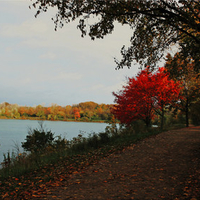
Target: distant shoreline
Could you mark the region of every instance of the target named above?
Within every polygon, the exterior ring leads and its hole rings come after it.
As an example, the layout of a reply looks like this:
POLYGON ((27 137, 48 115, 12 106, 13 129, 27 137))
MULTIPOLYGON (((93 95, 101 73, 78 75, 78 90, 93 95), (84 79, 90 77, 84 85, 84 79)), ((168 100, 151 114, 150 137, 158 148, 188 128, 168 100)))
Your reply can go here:
POLYGON ((63 122, 61 121, 66 122, 80 122, 95 123, 108 123, 108 120, 96 120, 98 121, 94 120, 71 120, 73 119, 66 120, 68 119, 64 120, 66 119, 60 120, 53 120, 43 119, 35 117, 31 118, 30 117, 28 118, 12 118, 2 117, 1 115, 0 120, 4 119, 2 120, 26 120, 41 121, 59 121, 63 122))

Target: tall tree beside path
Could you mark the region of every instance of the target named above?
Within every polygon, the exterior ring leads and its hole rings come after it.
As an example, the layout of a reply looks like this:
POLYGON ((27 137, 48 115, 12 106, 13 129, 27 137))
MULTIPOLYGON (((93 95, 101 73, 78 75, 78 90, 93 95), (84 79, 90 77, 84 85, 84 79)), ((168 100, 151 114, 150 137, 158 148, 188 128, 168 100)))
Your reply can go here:
POLYGON ((155 115, 156 112, 161 115, 161 129, 163 129, 164 121, 164 108, 168 105, 173 103, 179 100, 180 96, 180 82, 175 82, 169 78, 169 73, 165 72, 163 68, 159 68, 159 70, 154 73, 150 72, 149 67, 145 68, 147 69, 141 71, 135 78, 129 78, 127 85, 123 86, 123 89, 116 93, 114 91, 113 94, 115 97, 115 101, 116 105, 114 105, 112 112, 121 123, 129 125, 134 121, 139 120, 143 120, 148 128, 151 124, 151 121, 155 115))
POLYGON ((53 18, 55 25, 55 29, 77 19, 79 20, 77 27, 81 30, 82 36, 89 35, 92 39, 99 38, 104 38, 105 35, 110 34, 114 31, 115 22, 118 22, 123 25, 127 23, 133 31, 133 35, 130 39, 131 44, 128 48, 122 47, 121 51, 122 57, 121 61, 116 60, 117 68, 122 68, 125 66, 131 67, 132 62, 135 61, 145 65, 154 65, 163 55, 165 50, 175 43, 180 45, 179 51, 186 50, 187 48, 188 54, 200 53, 200 4, 199 0, 141 0, 135 0, 131 1, 123 0, 100 0, 96 1, 88 0, 33 0, 30 7, 34 7, 37 9, 36 16, 42 12, 46 12, 51 7, 56 8, 57 9, 55 17, 53 18), (188 37, 190 42, 190 46, 188 42, 188 37), (94 20, 89 20, 91 18, 94 20))
MULTIPOLYGON (((197 102, 199 104, 200 95, 199 90, 200 92, 200 73, 195 72, 195 64, 194 60, 190 57, 188 57, 184 58, 180 53, 176 53, 173 57, 169 54, 167 56, 165 67, 170 73, 170 77, 174 80, 177 81, 177 80, 181 82, 182 86, 181 93, 184 98, 182 98, 179 104, 177 104, 179 109, 185 112, 186 120, 186 125, 188 128, 189 124, 189 116, 190 110, 193 105, 193 108, 197 102)), ((195 116, 195 113, 191 113, 191 115, 195 116)), ((196 108, 196 113, 199 112, 196 108)))

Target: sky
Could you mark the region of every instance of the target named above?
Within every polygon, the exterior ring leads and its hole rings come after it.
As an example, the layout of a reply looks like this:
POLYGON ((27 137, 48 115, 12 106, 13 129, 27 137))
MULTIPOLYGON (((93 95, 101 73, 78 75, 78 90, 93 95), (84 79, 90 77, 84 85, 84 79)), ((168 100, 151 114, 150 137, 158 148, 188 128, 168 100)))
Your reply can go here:
POLYGON ((103 39, 92 41, 88 36, 82 39, 80 31, 76 27, 78 23, 73 23, 67 24, 55 31, 54 23, 51 19, 55 14, 54 10, 50 10, 50 12, 44 13, 35 18, 36 9, 28 9, 32 2, 28 0, 0 0, 0 95, 0 103, 6 102, 23 106, 35 106, 39 105, 48 106, 52 104, 57 104, 63 106, 77 104, 82 102, 91 101, 98 103, 112 104, 114 100, 112 93, 122 89, 122 85, 126 84, 126 77, 132 77, 136 75, 139 70, 137 65, 129 69, 125 68, 120 70, 115 70, 116 64, 113 57, 120 59, 120 50, 123 45, 128 45, 132 33, 129 27, 123 26, 117 24, 113 33, 107 36, 103 39))

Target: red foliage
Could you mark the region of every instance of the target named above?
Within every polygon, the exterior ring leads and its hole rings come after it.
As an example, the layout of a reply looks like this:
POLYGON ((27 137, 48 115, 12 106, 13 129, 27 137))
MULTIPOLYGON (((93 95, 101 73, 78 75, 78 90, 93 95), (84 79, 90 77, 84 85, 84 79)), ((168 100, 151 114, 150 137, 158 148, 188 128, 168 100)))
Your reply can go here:
POLYGON ((169 79, 169 74, 163 70, 165 68, 159 68, 159 70, 155 73, 150 72, 148 66, 146 69, 141 71, 135 78, 129 78, 128 84, 122 88, 124 89, 118 92, 120 93, 112 93, 115 97, 115 103, 117 103, 112 111, 112 112, 122 123, 129 124, 133 121, 138 120, 143 120, 149 127, 151 120, 155 114, 155 110, 158 109, 162 110, 165 106, 173 102, 178 100, 180 91, 179 82, 175 83, 174 81, 169 79))
POLYGON ((76 121, 79 117, 80 119, 80 112, 78 111, 74 113, 74 117, 76 121))
POLYGON ((80 119, 80 112, 79 108, 75 107, 73 109, 74 118, 76 121, 79 117, 80 119))

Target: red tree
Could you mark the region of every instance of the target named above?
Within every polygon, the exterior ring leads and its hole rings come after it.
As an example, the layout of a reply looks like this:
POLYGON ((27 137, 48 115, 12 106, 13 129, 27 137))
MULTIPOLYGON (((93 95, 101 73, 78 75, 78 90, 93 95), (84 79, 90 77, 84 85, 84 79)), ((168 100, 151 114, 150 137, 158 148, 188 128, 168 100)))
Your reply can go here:
POLYGON ((80 117, 80 112, 79 108, 75 107, 73 108, 73 112, 75 120, 79 119, 80 117))
MULTIPOLYGON (((135 78, 129 78, 127 85, 122 88, 124 89, 118 92, 120 93, 112 93, 115 97, 115 103, 114 108, 112 112, 122 123, 127 124, 131 124, 132 121, 138 120, 142 120, 146 123, 147 127, 150 126, 152 118, 153 118, 157 109, 164 110, 165 106, 173 101, 178 100, 180 88, 179 83, 175 83, 174 81, 169 79, 168 73, 164 72, 164 68, 161 68, 155 73, 150 72, 148 66, 146 69, 141 71, 135 78)), ((161 126, 163 125, 161 122, 161 126)))
POLYGON ((167 105, 172 104, 178 102, 176 101, 183 98, 180 94, 181 86, 180 86, 181 84, 182 83, 177 81, 176 83, 171 79, 169 77, 170 73, 166 71, 164 67, 161 68, 160 67, 158 71, 153 77, 152 83, 153 82, 157 83, 157 87, 155 88, 156 92, 156 104, 155 108, 160 111, 161 119, 161 129, 163 128, 164 124, 164 109, 166 106, 167 105))

